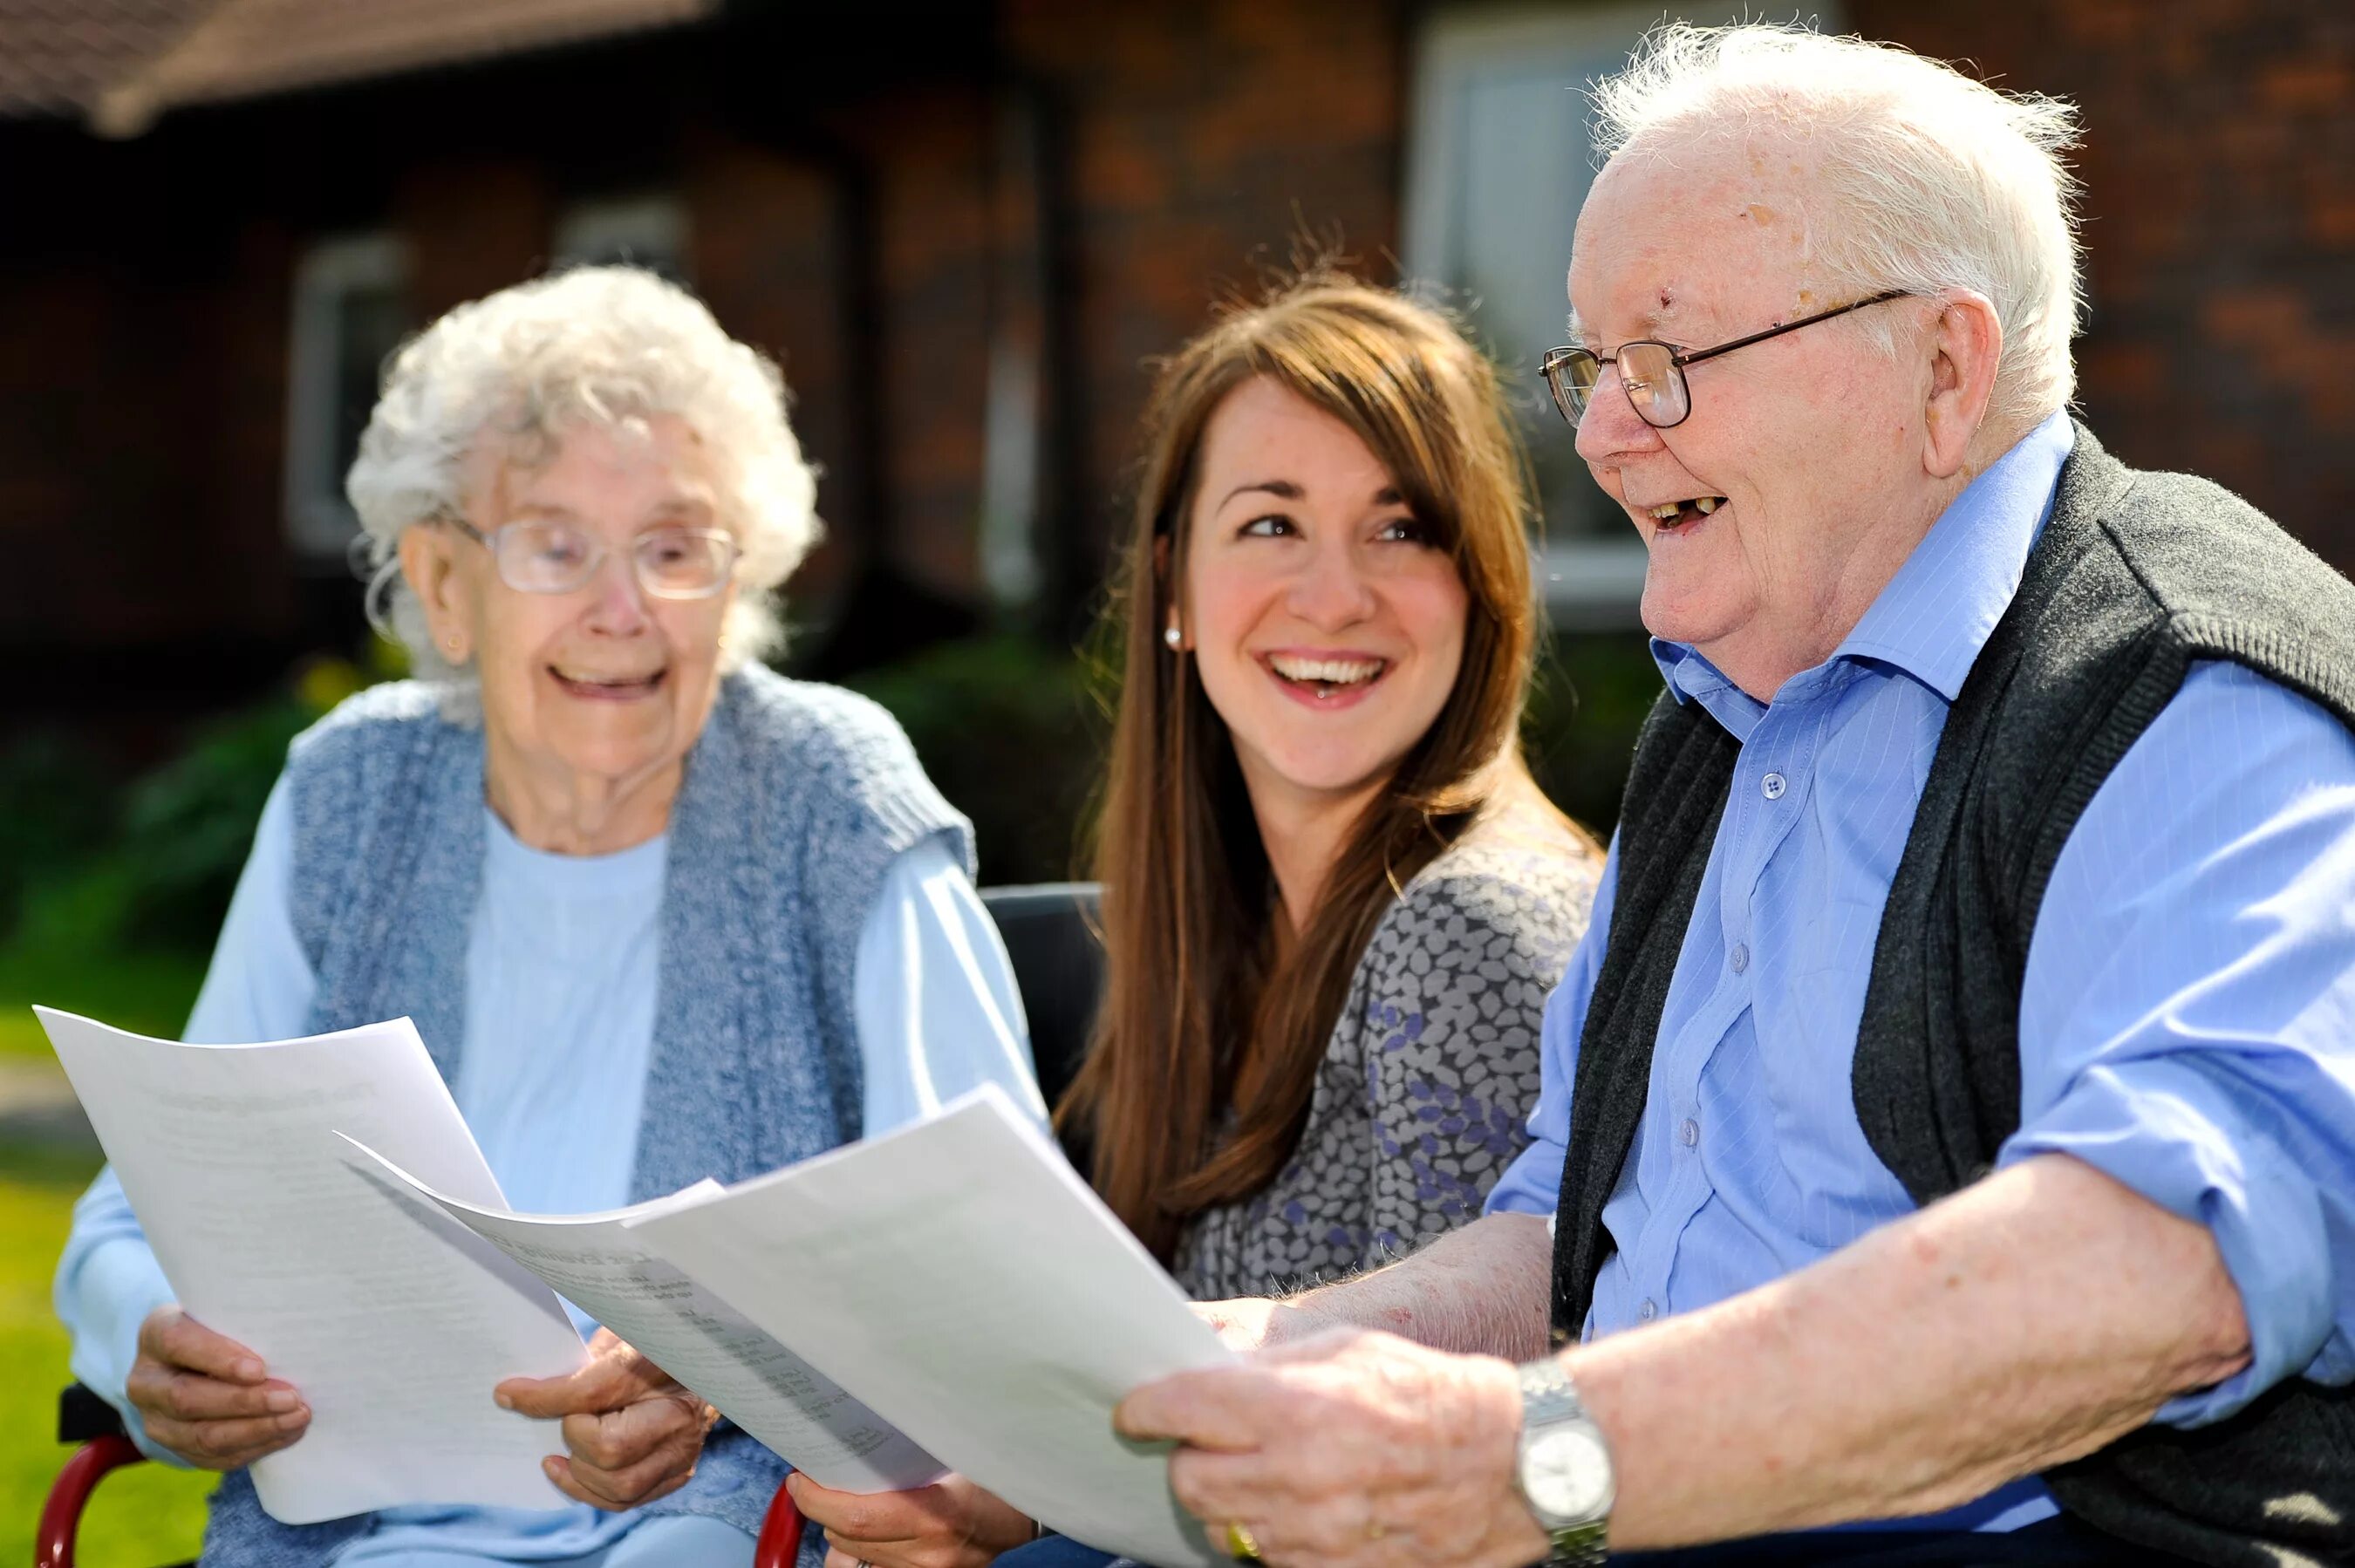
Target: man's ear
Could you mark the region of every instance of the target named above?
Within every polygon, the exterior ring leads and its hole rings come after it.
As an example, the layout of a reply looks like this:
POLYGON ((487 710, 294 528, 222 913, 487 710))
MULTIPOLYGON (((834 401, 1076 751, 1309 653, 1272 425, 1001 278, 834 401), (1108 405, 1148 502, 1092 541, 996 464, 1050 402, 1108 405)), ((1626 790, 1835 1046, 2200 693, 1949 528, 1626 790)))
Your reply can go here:
POLYGON ((400 559, 402 574, 423 611, 435 647, 451 665, 462 665, 471 652, 472 611, 470 587, 457 569, 450 533, 421 521, 403 530, 400 542, 400 559))
POLYGON ((2003 330, 1992 302, 1974 290, 1951 290, 1938 297, 1942 309, 1934 322, 1928 346, 1931 355, 1925 410, 1924 470, 1936 479, 1949 478, 1961 471, 1973 443, 1985 422, 2002 348, 2003 330))

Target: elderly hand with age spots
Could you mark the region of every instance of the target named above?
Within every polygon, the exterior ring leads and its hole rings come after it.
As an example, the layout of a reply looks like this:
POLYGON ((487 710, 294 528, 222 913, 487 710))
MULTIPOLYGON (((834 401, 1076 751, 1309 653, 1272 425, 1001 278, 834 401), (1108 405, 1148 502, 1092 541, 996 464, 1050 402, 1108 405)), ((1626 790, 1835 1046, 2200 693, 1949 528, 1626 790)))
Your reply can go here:
POLYGON ((826 1568, 850 1568, 860 1563, 874 1568, 985 1568, 1002 1553, 1036 1539, 1039 1528, 1029 1517, 964 1477, 952 1475, 931 1486, 899 1492, 859 1494, 826 1488, 797 1471, 787 1477, 787 1488, 805 1519, 825 1529, 828 1548, 826 1568))
POLYGON ((264 1361, 242 1345, 204 1327, 173 1303, 151 1311, 139 1328, 137 1358, 127 1378, 125 1392, 147 1437, 196 1467, 226 1471, 242 1467, 295 1443, 307 1429, 312 1413, 294 1386, 269 1376, 264 1361))
POLYGON ((1285 1568, 1409 1568, 1443 1561, 1473 1568, 1514 1568, 1544 1557, 1549 1543, 1521 1500, 1514 1479, 1522 1407, 1515 1368, 1499 1359, 1444 1353, 1383 1333, 1341 1328, 1260 1351, 1241 1365, 1179 1374, 1132 1392, 1115 1411, 1115 1425, 1125 1436, 1178 1442, 1170 1458, 1171 1487, 1180 1503, 1204 1522, 1214 1543, 1226 1544, 1231 1526, 1241 1525, 1264 1562, 1285 1568))
POLYGON ((538 1419, 559 1419, 570 1456, 550 1456, 542 1463, 550 1481, 568 1496, 610 1512, 630 1509, 677 1490, 693 1476, 707 1432, 718 1413, 611 1330, 601 1328, 591 1341, 588 1361, 568 1376, 547 1379, 509 1379, 497 1385, 494 1394, 502 1406, 538 1419))

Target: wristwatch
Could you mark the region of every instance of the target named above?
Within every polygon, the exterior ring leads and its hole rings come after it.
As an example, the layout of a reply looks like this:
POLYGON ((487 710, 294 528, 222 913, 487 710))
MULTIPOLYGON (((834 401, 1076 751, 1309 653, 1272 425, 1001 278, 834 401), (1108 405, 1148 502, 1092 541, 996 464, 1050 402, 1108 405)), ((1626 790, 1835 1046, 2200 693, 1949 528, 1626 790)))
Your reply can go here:
POLYGON ((1605 1562, 1607 1525, 1616 1492, 1613 1466, 1604 1435, 1580 1400, 1570 1379, 1555 1359, 1546 1358, 1518 1368, 1524 1416, 1518 1451, 1517 1482, 1524 1502, 1553 1544, 1546 1563, 1587 1568, 1605 1562))

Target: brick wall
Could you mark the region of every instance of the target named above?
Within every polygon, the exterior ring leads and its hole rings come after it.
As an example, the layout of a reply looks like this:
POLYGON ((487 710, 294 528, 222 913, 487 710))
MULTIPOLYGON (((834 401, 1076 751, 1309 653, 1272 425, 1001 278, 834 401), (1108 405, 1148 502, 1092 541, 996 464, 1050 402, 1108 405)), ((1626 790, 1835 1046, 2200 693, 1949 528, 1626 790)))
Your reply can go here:
POLYGON ((1405 29, 1398 6, 1375 0, 1307 0, 1279 5, 1258 0, 1167 0, 1108 6, 1083 0, 1007 0, 1001 20, 1006 55, 1043 80, 1062 108, 1070 163, 1073 297, 1068 302, 1084 437, 1072 461, 1079 516, 1103 539, 1123 499, 1135 425, 1150 379, 1145 360, 1168 351, 1206 325, 1214 300, 1257 283, 1260 268, 1285 263, 1300 231, 1340 231, 1348 250, 1378 272, 1397 239, 1405 29))
POLYGON ((1851 0, 1848 16, 1856 28, 1944 59, 1968 58, 2003 85, 2068 96, 2083 110, 2087 134, 2080 155, 2093 310, 2079 352, 2082 400, 2091 423, 2112 451, 2137 465, 2194 470, 2243 493, 2345 571, 2355 571, 2355 7, 2296 0, 1980 0, 1968 6, 1851 0))
POLYGON ((187 168, 157 146, 98 144, 74 132, 40 128, 12 138, 11 230, 0 265, 0 649, 60 676, 22 686, 7 714, 75 714, 91 685, 149 693, 157 709, 253 676, 242 645, 289 634, 300 613, 280 543, 280 465, 290 247, 283 229, 218 202, 228 171, 187 168), (139 655, 163 644, 179 657, 142 666, 139 655))
POLYGON ((777 358, 792 392, 792 419, 805 453, 822 468, 818 509, 830 525, 825 540, 797 575, 795 593, 822 601, 842 589, 855 559, 844 525, 864 516, 870 502, 869 454, 845 393, 859 347, 841 305, 847 261, 841 204, 822 169, 711 126, 693 129, 681 159, 689 223, 689 267, 700 293, 728 330, 777 358))
MULTIPOLYGON (((1407 71, 1404 0, 975 0, 954 27, 869 24, 850 42, 812 35, 790 14, 757 46, 687 37, 167 118, 140 142, 103 144, 70 126, 0 127, 15 187, 0 269, 0 542, 16 567, 0 585, 0 648, 68 650, 101 680, 161 680, 155 650, 203 646, 167 677, 229 698, 349 619, 355 589, 297 573, 280 541, 288 288, 293 259, 312 236, 389 222, 411 239, 421 315, 537 271, 564 201, 602 190, 670 186, 688 207, 691 272, 724 325, 783 363, 833 537, 796 588, 819 606, 879 559, 936 596, 976 602, 992 356, 1043 357, 1041 517, 1068 524, 1059 571, 1073 603, 1092 589, 1116 529, 1148 368, 1311 232, 1335 232, 1378 275, 1397 241, 1407 71), (1030 165, 1007 133, 1014 108, 1044 150, 1030 165), (624 102, 630 116, 581 114, 581 105, 624 102)), ((2355 10, 2326 0, 1850 0, 1852 26, 2080 102, 2094 313, 2081 351, 2084 405, 2104 439, 2130 461, 2199 469, 2249 495, 2344 567, 2355 566, 2355 10)))

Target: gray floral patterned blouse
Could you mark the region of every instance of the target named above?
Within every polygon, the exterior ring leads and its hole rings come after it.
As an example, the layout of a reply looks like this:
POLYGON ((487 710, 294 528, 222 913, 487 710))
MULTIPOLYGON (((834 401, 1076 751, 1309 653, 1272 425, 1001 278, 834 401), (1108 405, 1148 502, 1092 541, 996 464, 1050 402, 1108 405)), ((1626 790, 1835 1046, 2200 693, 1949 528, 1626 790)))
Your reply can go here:
POLYGON ((1386 1262, 1479 1216, 1484 1197, 1528 1140, 1524 1123, 1539 1092, 1541 1010, 1585 927, 1603 858, 1537 800, 1496 808, 1414 878, 1375 930, 1326 1051, 1299 1147, 1273 1183, 1252 1198, 1198 1214, 1177 1247, 1173 1275, 1196 1300, 1283 1294, 1386 1262))

